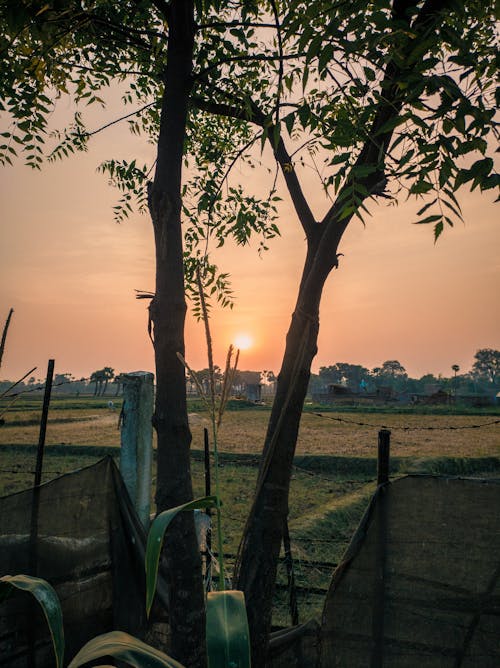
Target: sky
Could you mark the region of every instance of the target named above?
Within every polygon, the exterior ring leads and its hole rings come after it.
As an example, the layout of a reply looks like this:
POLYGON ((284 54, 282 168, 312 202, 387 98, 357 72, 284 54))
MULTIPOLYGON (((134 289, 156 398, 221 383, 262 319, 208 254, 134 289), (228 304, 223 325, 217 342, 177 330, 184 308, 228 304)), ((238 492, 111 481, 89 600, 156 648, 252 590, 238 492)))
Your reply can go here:
MULTIPOLYGON (((70 372, 76 377, 87 377, 95 370, 109 365, 117 372, 155 369, 152 348, 147 332, 147 301, 135 299, 135 290, 154 290, 154 259, 152 227, 148 216, 135 215, 121 224, 114 223, 112 209, 119 195, 95 169, 106 158, 138 157, 138 161, 151 162, 152 149, 117 125, 95 137, 88 152, 45 167, 37 173, 19 163, 0 169, 0 321, 2 327, 10 307, 15 309, 0 372, 0 378, 16 379, 36 365, 35 377, 44 378, 49 357, 55 359, 56 373, 70 372)), ((500 348, 500 267, 498 214, 491 192, 463 192, 460 199, 465 222, 447 229, 435 245, 431 226, 411 224, 421 204, 400 202, 399 206, 373 205, 366 226, 354 219, 343 238, 339 269, 332 272, 323 294, 318 352, 312 370, 338 362, 361 364, 371 369, 389 359, 398 359, 413 378, 428 373, 452 375, 451 365, 458 364, 464 372, 471 368, 475 352, 481 348, 500 348)), ((256 242, 244 248, 226 244, 215 256, 222 270, 230 272, 236 301, 233 310, 213 309, 211 324, 216 364, 223 366, 228 345, 243 333, 252 339, 252 345, 241 353, 240 369, 279 371, 286 335, 294 305, 305 252, 304 236, 284 188, 280 188, 280 237, 269 242, 270 250, 259 257, 256 242)), ((186 326, 186 358, 192 369, 207 367, 203 327, 189 314, 186 326)), ((301 175, 317 220, 329 206, 311 172, 301 175)), ((241 177, 258 189, 268 186, 269 174, 252 172, 241 177)), ((110 108, 105 120, 118 110, 110 108)))

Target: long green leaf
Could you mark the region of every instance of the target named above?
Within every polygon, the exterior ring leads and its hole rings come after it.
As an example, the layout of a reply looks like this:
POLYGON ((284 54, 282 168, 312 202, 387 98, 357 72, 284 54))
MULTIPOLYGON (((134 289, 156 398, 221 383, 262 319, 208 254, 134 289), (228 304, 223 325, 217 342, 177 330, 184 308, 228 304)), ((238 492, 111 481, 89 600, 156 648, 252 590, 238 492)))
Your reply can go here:
POLYGON ((23 575, 19 575, 11 576, 7 575, 0 578, 0 600, 14 588, 32 594, 40 605, 47 621, 52 640, 56 662, 56 668, 62 668, 64 660, 64 632, 63 628, 62 611, 58 597, 52 586, 44 580, 33 576, 23 575))
POLYGON ((71 662, 67 668, 75 668, 105 656, 111 656, 138 668, 185 668, 181 664, 162 652, 150 646, 138 639, 124 632, 118 631, 113 631, 94 638, 84 645, 71 662))
POLYGON ((156 588, 158 568, 161 549, 165 532, 170 523, 179 512, 218 506, 216 496, 207 496, 192 501, 165 511, 159 514, 152 522, 148 536, 145 559, 146 581, 146 605, 147 615, 149 616, 153 601, 156 588))
POLYGON ((206 627, 206 638, 208 661, 209 668, 250 668, 250 646, 248 622, 243 591, 228 591, 210 592, 207 596, 206 627))

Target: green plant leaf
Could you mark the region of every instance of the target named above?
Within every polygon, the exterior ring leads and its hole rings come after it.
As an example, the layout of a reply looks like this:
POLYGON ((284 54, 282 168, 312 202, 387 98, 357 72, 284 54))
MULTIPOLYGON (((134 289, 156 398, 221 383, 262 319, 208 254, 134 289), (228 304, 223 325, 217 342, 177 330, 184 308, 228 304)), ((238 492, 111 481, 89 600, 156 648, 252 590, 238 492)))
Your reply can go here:
POLYGON ((153 601, 156 588, 158 568, 159 561, 164 534, 170 523, 179 512, 199 509, 217 507, 217 497, 213 496, 208 496, 200 498, 165 511, 159 514, 152 522, 148 536, 145 559, 146 581, 146 605, 147 615, 149 616, 153 601))
POLYGON ((207 596, 206 627, 206 636, 208 663, 209 668, 250 668, 250 648, 248 622, 243 591, 228 591, 210 592, 207 596))
POLYGON ((181 664, 167 655, 136 638, 124 632, 118 631, 113 631, 94 638, 84 645, 71 662, 67 668, 76 668, 104 656, 112 656, 137 668, 184 668, 181 664))
POLYGON ((56 660, 56 668, 63 668, 64 656, 64 633, 61 607, 57 594, 51 585, 44 580, 36 577, 21 574, 12 576, 7 575, 0 578, 0 600, 9 595, 13 588, 27 592, 33 595, 41 606, 47 622, 51 636, 56 660))

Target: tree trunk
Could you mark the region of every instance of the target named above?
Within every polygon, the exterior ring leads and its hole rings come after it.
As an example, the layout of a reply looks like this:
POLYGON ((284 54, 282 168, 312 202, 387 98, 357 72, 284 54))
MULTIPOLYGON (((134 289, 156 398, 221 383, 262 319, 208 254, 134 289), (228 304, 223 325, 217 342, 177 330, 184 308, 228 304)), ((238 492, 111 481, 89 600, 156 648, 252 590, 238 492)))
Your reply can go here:
MULTIPOLYGON (((184 368, 176 356, 178 352, 184 354, 184 325, 186 310, 184 291, 183 256, 181 224, 181 176, 188 103, 191 86, 192 57, 194 41, 194 12, 192 0, 173 0, 168 7, 169 45, 162 107, 156 171, 154 181, 149 190, 149 206, 154 228, 156 252, 156 291, 150 306, 150 314, 153 325, 156 372, 156 397, 153 423, 158 435, 158 449, 156 501, 158 513, 193 498, 190 470, 190 451, 191 435, 188 423, 184 368)), ((164 544, 169 592, 170 654, 184 665, 196 668, 205 666, 205 634, 204 595, 201 576, 201 562, 191 513, 184 513, 172 523, 166 534, 164 544)))
POLYGON ((308 386, 312 361, 317 351, 317 340, 319 329, 319 307, 322 290, 327 277, 335 263, 336 254, 331 255, 335 260, 320 266, 315 261, 321 240, 321 234, 309 239, 308 252, 296 307, 287 336, 284 356, 277 384, 277 389, 266 436, 263 455, 260 466, 254 503, 249 516, 240 548, 236 569, 238 588, 245 592, 251 637, 252 666, 264 666, 271 623, 273 594, 284 523, 288 513, 288 499, 293 460, 304 402, 308 386))

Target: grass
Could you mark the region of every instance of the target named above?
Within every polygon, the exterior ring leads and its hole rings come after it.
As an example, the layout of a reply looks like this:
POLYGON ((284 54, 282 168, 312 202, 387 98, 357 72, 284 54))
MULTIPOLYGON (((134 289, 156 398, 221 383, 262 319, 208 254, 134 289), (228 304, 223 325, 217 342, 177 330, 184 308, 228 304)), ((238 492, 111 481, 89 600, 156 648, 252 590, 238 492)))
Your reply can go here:
MULTIPOLYGON (((412 471, 469 475, 499 475, 500 463, 499 424, 472 429, 468 428, 499 419, 500 412, 462 415, 455 414, 423 414, 380 411, 331 412, 322 408, 322 418, 309 411, 303 415, 291 485, 289 524, 292 544, 299 611, 301 621, 320 614, 333 569, 340 559, 364 511, 375 486, 378 429, 383 426, 392 428, 391 462, 394 475, 412 471)), ((54 398, 50 407, 43 480, 90 464, 109 452, 119 460, 120 432, 118 426, 120 399, 74 398, 54 398), (110 399, 116 404, 114 411, 107 408, 110 399)), ((254 492, 258 458, 264 439, 269 413, 268 407, 249 408, 238 403, 227 410, 219 436, 221 463, 219 473, 223 505, 224 552, 228 555, 229 571, 235 555, 254 492)), ((21 399, 6 415, 6 424, 0 428, 0 496, 31 487, 34 473, 41 401, 30 398, 28 402, 21 399)), ((193 435, 193 481, 196 497, 205 495, 202 448, 204 427, 209 427, 209 414, 195 403, 190 403, 190 422, 193 435)), ((280 627, 289 623, 286 563, 280 560, 273 622, 280 627)))

